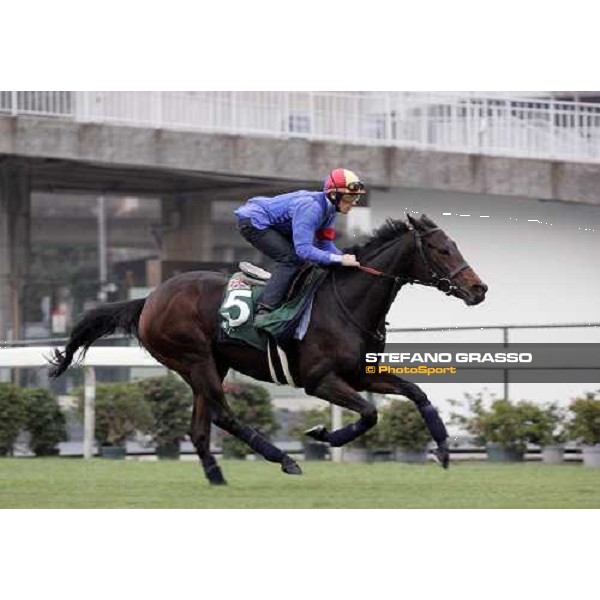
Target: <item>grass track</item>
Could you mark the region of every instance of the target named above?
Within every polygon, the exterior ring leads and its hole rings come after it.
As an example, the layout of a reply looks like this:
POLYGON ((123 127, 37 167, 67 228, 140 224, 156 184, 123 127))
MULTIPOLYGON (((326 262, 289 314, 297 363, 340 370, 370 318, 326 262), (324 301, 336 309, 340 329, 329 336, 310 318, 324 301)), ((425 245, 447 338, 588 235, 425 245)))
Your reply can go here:
POLYGON ((448 472, 432 464, 420 466, 395 463, 378 463, 365 465, 312 462, 301 463, 305 474, 301 477, 284 475, 278 466, 261 461, 221 461, 224 473, 231 485, 222 487, 209 487, 198 464, 190 461, 155 462, 61 459, 0 459, 0 508, 600 508, 600 470, 585 468, 579 465, 547 466, 536 464, 501 465, 455 463, 448 472))

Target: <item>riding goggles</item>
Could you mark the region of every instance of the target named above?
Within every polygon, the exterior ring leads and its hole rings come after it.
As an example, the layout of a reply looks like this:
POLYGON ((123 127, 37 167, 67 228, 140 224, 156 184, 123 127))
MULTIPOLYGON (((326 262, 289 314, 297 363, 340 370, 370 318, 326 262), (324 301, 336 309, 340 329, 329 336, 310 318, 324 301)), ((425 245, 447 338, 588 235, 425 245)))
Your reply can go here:
POLYGON ((352 181, 347 184, 345 189, 349 191, 347 192, 354 193, 363 193, 365 192, 365 188, 364 184, 360 181, 352 181))

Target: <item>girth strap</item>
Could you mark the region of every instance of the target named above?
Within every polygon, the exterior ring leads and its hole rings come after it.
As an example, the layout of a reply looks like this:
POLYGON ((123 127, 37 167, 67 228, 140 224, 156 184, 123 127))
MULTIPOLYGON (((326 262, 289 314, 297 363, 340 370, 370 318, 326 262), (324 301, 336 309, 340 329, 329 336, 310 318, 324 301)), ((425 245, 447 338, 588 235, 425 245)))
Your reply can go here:
POLYGON ((292 376, 289 366, 286 354, 277 344, 274 338, 269 335, 267 342, 267 355, 270 374, 274 383, 282 385, 289 385, 293 387, 298 387, 292 376))

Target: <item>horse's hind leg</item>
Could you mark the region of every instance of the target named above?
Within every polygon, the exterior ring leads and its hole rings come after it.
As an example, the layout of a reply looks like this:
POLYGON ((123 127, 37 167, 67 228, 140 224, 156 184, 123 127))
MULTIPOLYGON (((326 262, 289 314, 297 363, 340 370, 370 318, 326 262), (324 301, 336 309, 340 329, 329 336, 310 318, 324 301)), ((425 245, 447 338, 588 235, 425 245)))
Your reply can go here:
POLYGON ((197 377, 203 389, 204 396, 208 401, 208 406, 214 424, 243 441, 251 448, 270 462, 280 463, 283 471, 289 474, 302 474, 301 470, 297 463, 288 455, 271 443, 255 429, 243 424, 235 417, 224 396, 221 379, 219 375, 213 358, 212 357, 203 364, 202 377, 197 377))
POLYGON ((203 363, 194 362, 191 368, 180 362, 169 359, 154 352, 153 356, 169 368, 176 372, 185 380, 192 390, 193 396, 193 405, 191 425, 191 440, 195 448, 203 468, 206 477, 211 484, 216 485, 226 484, 220 468, 210 450, 211 415, 209 403, 206 396, 202 373, 204 368, 203 363))
POLYGON ((192 388, 194 392, 194 403, 192 416, 191 435, 192 442, 195 447, 205 473, 205 475, 209 482, 214 485, 225 485, 226 481, 219 466, 210 451, 211 414, 207 401, 200 389, 192 384, 192 388))

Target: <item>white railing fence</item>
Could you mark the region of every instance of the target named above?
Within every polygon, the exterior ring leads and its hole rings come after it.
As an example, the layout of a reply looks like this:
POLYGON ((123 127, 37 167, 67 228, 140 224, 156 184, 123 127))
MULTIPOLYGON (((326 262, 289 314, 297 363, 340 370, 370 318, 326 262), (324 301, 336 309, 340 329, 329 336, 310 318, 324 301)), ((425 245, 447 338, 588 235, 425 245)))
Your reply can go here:
MULTIPOLYGON (((569 340, 573 343, 597 343, 600 323, 586 323, 519 325, 465 326, 430 327, 426 328, 388 328, 388 343, 403 341, 408 343, 425 342, 456 342, 477 341, 482 343, 501 342, 505 344, 521 341, 554 343, 569 340), (467 332, 480 335, 472 338, 460 337, 467 332), (560 339, 551 334, 562 331, 560 339), (529 331, 529 336, 517 336, 529 331), (570 337, 564 332, 570 330, 570 337)), ((106 347, 90 347, 85 357, 84 368, 84 435, 83 454, 84 458, 91 458, 94 454, 94 437, 96 382, 96 369, 106 367, 152 367, 164 370, 164 366, 160 364, 144 349, 138 346, 106 347)), ((67 341, 63 340, 21 340, 16 342, 0 341, 0 369, 39 368, 48 368, 48 357, 52 356, 56 346, 28 344, 55 343, 67 341)), ((332 424, 334 429, 342 426, 342 409, 332 404, 332 424)), ((504 398, 510 398, 508 372, 506 368, 504 379, 504 398)), ((332 449, 332 461, 343 461, 343 455, 340 449, 332 449)), ((79 352, 74 359, 74 364, 81 363, 81 355, 79 352)), ((125 336, 114 336, 121 339, 125 336)))
POLYGON ((46 116, 86 122, 182 130, 299 138, 433 150, 589 162, 600 161, 600 104, 584 102, 568 102, 495 94, 444 92, 130 92, 1 91, 0 96, 0 114, 46 116))
MULTIPOLYGON (((94 454, 95 406, 96 392, 96 368, 121 366, 132 367, 150 367, 165 368, 158 363, 141 347, 132 346, 130 347, 98 347, 90 348, 85 358, 84 377, 84 429, 83 452, 84 458, 91 458, 94 454)), ((53 356, 54 346, 34 346, 32 347, 20 347, 0 348, 0 368, 48 368, 48 357, 53 356)), ((77 353, 74 363, 80 362, 81 353, 77 353)))
POLYGON ((73 92, 65 91, 0 91, 0 112, 7 112, 15 116, 19 114, 28 115, 73 117, 73 103, 74 99, 73 92))

